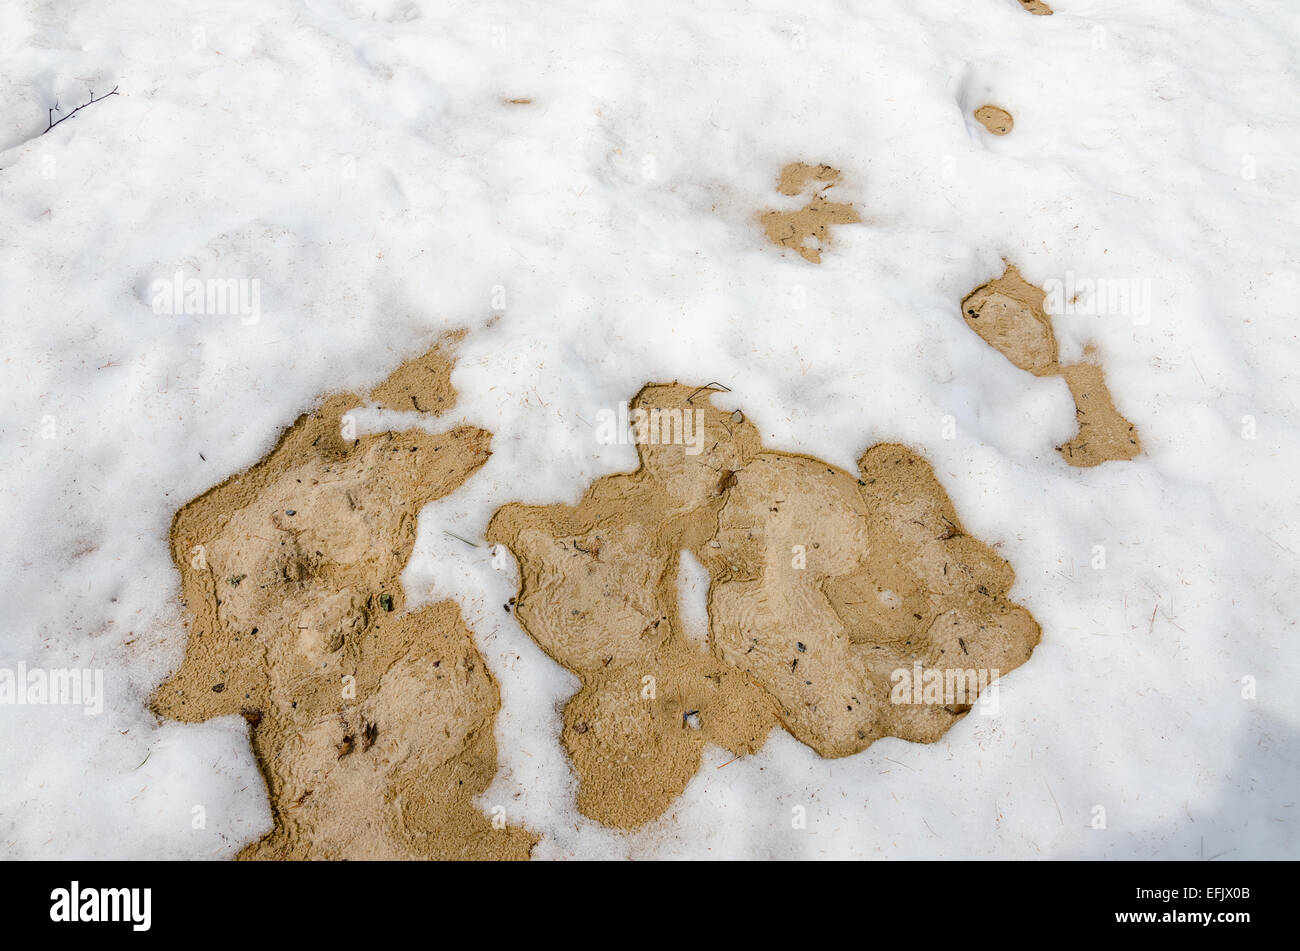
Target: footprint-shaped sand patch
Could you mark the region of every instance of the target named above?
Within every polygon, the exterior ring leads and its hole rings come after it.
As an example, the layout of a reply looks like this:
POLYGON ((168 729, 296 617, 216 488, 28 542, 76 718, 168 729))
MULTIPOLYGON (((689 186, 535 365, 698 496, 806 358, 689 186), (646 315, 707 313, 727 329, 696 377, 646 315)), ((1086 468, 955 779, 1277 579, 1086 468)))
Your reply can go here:
POLYGON ((994 105, 986 104, 975 110, 974 116, 991 134, 1003 136, 1011 132, 1014 126, 1013 116, 1006 110, 994 105))
MULTIPOLYGON (((1050 317, 1044 312, 1045 291, 1024 279, 1015 266, 1009 264, 1003 276, 976 289, 961 303, 966 324, 1016 366, 1038 376, 1063 376, 1075 401, 1079 435, 1057 448, 1071 466, 1090 467, 1107 461, 1131 459, 1142 450, 1136 428, 1115 408, 1099 366, 1090 362, 1061 366, 1050 317)), ((1087 348, 1084 355, 1091 356, 1096 350, 1087 348)))
POLYGON ((828 201, 827 192, 838 183, 841 172, 827 165, 811 165, 797 162, 787 165, 781 172, 778 183, 778 192, 788 196, 808 195, 808 202, 803 208, 792 211, 771 210, 761 214, 759 220, 769 240, 778 246, 792 248, 811 263, 821 263, 821 253, 831 242, 830 225, 860 223, 861 219, 850 203, 828 201))
MULTIPOLYGON (((400 575, 413 547, 420 507, 455 490, 488 459, 490 433, 468 426, 433 436, 420 430, 353 436, 348 412, 364 402, 355 394, 340 394, 298 419, 263 460, 185 505, 172 520, 171 550, 180 578, 189 638, 181 669, 156 691, 150 706, 161 716, 192 722, 241 713, 250 724, 254 751, 268 787, 274 830, 239 854, 246 859, 526 858, 535 839, 519 828, 496 829, 473 802, 497 772, 493 723, 499 706, 498 689, 452 601, 405 612, 400 575)), ((439 412, 455 402, 445 344, 404 365, 369 395, 383 408, 439 412)))
POLYGON ((507 505, 493 515, 488 540, 508 546, 521 565, 516 617, 529 635, 583 683, 564 711, 563 741, 578 771, 580 811, 608 825, 630 829, 663 813, 696 773, 706 743, 743 755, 754 752, 778 724, 825 757, 853 755, 884 735, 933 742, 969 711, 980 689, 1027 660, 1041 633, 1030 613, 1007 599, 1014 572, 992 549, 968 535, 927 461, 901 445, 877 444, 860 457, 856 476, 814 458, 763 449, 758 431, 739 413, 715 409, 705 388, 658 383, 644 387, 631 404, 641 465, 636 472, 597 479, 576 506, 507 505), (679 557, 689 551, 710 574, 707 644, 689 638, 678 605, 679 557))

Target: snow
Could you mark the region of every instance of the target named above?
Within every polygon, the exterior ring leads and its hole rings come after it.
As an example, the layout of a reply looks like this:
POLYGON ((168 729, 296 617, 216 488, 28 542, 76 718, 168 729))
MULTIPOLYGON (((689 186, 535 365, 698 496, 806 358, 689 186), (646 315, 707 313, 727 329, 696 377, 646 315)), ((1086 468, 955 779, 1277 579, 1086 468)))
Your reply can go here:
POLYGON ((696 644, 703 650, 707 647, 709 622, 707 600, 710 577, 707 570, 689 550, 682 550, 679 555, 679 568, 677 580, 679 616, 684 635, 689 643, 696 644))
POLYGON ((491 429, 495 455, 459 492, 426 508, 405 582, 414 601, 457 599, 502 690, 498 778, 483 798, 543 834, 535 857, 1300 857, 1297 524, 1297 199, 1300 194, 1300 7, 1243 0, 1056 0, 1054 17, 1030 17, 1012 0, 776 4, 708 1, 677 5, 350 0, 77 5, 10 0, 0 21, 0 320, 4 374, 0 410, 0 666, 87 667, 106 671, 105 710, 0 706, 0 854, 12 857, 227 857, 269 828, 269 809, 242 722, 160 723, 143 708, 149 692, 180 661, 184 640, 166 534, 177 506, 262 457, 286 424, 326 392, 370 386, 449 327, 470 328, 453 378, 462 400, 447 420, 491 429), (626 836, 577 815, 558 712, 578 682, 543 655, 500 606, 514 594, 514 568, 443 533, 479 539, 493 509, 506 501, 575 501, 591 479, 635 466, 634 447, 599 442, 595 422, 649 380, 725 383, 718 405, 742 408, 772 448, 811 454, 848 469, 873 441, 901 440, 929 457, 967 526, 1017 568, 1016 596, 1044 627, 1032 660, 1000 681, 998 713, 970 716, 930 747, 886 739, 859 756, 825 761, 779 730, 752 759, 711 750, 698 777, 664 818, 626 836), (1020 372, 963 325, 958 303, 1008 258, 1032 281, 1138 281, 1150 291, 1149 313, 1056 316, 1063 360, 1094 344, 1116 404, 1139 429, 1146 452, 1133 461, 1072 470, 1052 449, 1074 431, 1066 384, 1020 372), (819 267, 767 244, 753 216, 782 205, 776 174, 790 160, 832 164, 864 224, 838 227, 819 267), (156 314, 150 287, 180 271, 187 278, 258 281, 258 314, 156 314), (1012 134, 989 137, 970 113, 990 101, 1014 114, 1012 134), (120 91, 42 136, 53 102, 65 111, 116 86, 120 91))

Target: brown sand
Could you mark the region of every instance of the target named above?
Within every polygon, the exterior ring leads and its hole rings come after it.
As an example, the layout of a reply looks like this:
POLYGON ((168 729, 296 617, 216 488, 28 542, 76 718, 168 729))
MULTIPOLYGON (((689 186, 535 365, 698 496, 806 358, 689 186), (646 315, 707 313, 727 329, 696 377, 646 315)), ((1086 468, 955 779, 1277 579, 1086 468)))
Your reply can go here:
POLYGON ((1048 4, 1039 0, 1019 0, 1022 7, 1029 12, 1035 15, 1042 16, 1052 15, 1053 11, 1048 4))
MULTIPOLYGON (((490 433, 468 426, 435 436, 416 430, 343 439, 343 414, 363 403, 356 394, 340 394, 296 420, 265 459, 186 504, 174 517, 170 538, 190 634, 182 667, 156 691, 150 706, 159 715, 190 722, 241 712, 251 725, 253 748, 269 790, 275 829, 238 856, 247 859, 526 858, 535 839, 523 830, 490 821, 472 802, 497 772, 493 724, 499 705, 498 689, 452 601, 407 612, 399 577, 414 544, 421 506, 453 491, 489 458, 490 433)), ((370 397, 385 408, 439 413, 456 402, 449 378, 452 338, 397 369, 370 397)))
MULTIPOLYGON (((1061 366, 1050 317, 1043 311, 1044 291, 1024 279, 1013 264, 1008 266, 1003 276, 976 289, 961 303, 966 324, 1016 366, 1038 376, 1063 376, 1075 401, 1079 435, 1057 448, 1071 465, 1088 468, 1106 461, 1131 459, 1142 451, 1135 427, 1116 410, 1099 366, 1090 362, 1061 366)), ((1089 347, 1084 354, 1091 355, 1096 351, 1089 347)))
POLYGON ((991 133, 1002 137, 1012 131, 1014 124, 1013 118, 1009 112, 995 105, 987 104, 978 108, 974 114, 976 119, 991 133))
POLYGON ((669 383, 643 387, 631 405, 635 410, 699 411, 704 450, 692 456, 680 442, 639 443, 639 470, 596 480, 576 507, 507 505, 494 514, 486 537, 511 548, 522 568, 516 613, 522 626, 554 659, 580 676, 582 688, 565 708, 563 738, 580 778, 580 811, 610 826, 632 828, 663 813, 697 771, 705 744, 713 743, 739 755, 753 753, 777 724, 826 757, 856 754, 884 735, 931 743, 970 709, 969 703, 891 703, 892 675, 901 668, 1011 670, 1027 660, 1041 633, 1029 613, 1007 599, 1013 569, 987 546, 968 535, 926 460, 899 444, 878 444, 859 459, 859 477, 807 456, 764 450, 757 430, 739 414, 715 409, 706 390, 669 383), (708 646, 688 641, 679 614, 676 581, 681 551, 690 550, 710 573, 708 646))
POLYGON ((841 172, 827 165, 814 166, 797 162, 788 165, 782 170, 777 188, 781 194, 792 196, 808 193, 809 201, 803 209, 788 212, 772 210, 763 213, 758 217, 769 240, 778 246, 793 248, 810 263, 820 263, 822 250, 829 246, 831 239, 830 225, 860 223, 861 219, 850 203, 828 202, 826 192, 838 183, 841 172))

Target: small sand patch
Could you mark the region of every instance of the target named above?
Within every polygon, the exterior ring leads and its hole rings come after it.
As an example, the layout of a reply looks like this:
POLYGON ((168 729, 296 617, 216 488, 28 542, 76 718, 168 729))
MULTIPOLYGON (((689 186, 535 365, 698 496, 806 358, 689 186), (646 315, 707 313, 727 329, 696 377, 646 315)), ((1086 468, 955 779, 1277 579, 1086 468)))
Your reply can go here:
POLYGON ((516 614, 525 631, 555 660, 578 675, 583 686, 564 709, 563 741, 579 776, 578 808, 606 825, 630 829, 662 814, 696 773, 706 743, 743 755, 756 751, 778 724, 825 757, 856 754, 884 735, 932 743, 970 709, 976 687, 958 703, 897 701, 898 671, 979 670, 1006 673, 1027 660, 1041 633, 1030 613, 1007 599, 1013 569, 987 546, 968 535, 928 463, 905 446, 879 443, 860 457, 857 476, 810 457, 763 449, 758 431, 739 413, 716 409, 705 389, 655 383, 642 389, 630 407, 690 421, 702 437, 693 456, 682 443, 640 443, 638 470, 596 480, 576 507, 506 505, 493 516, 486 537, 511 549, 522 569, 516 614), (692 642, 679 607, 679 554, 689 551, 709 573, 707 650, 692 642))
MULTIPOLYGON (((1046 292, 1025 280, 1014 265, 1009 265, 1001 277, 974 290, 962 303, 963 315, 969 327, 1016 366, 1038 376, 1063 376, 1075 401, 1079 435, 1057 448, 1071 465, 1088 468, 1106 461, 1134 458, 1142 450, 1135 427, 1116 410, 1099 366, 1091 362, 1061 366, 1051 320, 1042 307, 1046 292)), ((1090 356, 1096 352, 1091 346, 1084 353, 1090 356)))
POLYGON ((838 183, 841 172, 827 165, 810 165, 798 162, 787 165, 781 172, 778 183, 778 192, 790 196, 808 194, 808 205, 796 211, 771 210, 760 214, 759 219, 769 240, 778 246, 792 248, 811 263, 820 263, 821 253, 831 242, 830 225, 860 223, 860 218, 850 203, 828 201, 827 191, 838 183))
MULTIPOLYGON (((246 718, 273 808, 274 830, 239 854, 242 859, 526 858, 535 840, 521 828, 496 828, 472 802, 497 772, 493 724, 499 705, 498 689, 452 601, 407 612, 399 576, 412 550, 420 507, 455 490, 489 458, 490 433, 468 426, 433 436, 418 430, 345 437, 346 413, 364 402, 356 394, 339 394, 298 419, 263 460, 185 505, 172 520, 171 549, 181 580, 189 637, 182 667, 154 693, 150 707, 159 715, 192 723, 237 712, 246 718)), ((425 356, 402 365, 369 395, 384 408, 438 413, 454 404, 448 339, 425 356)))
POLYGON ((1035 15, 1042 16, 1052 15, 1053 11, 1048 4, 1039 0, 1019 0, 1021 6, 1027 11, 1035 15))
POLYGON ((974 113, 975 117, 990 133, 1000 136, 1006 135, 1013 130, 1014 120, 1010 113, 998 106, 986 104, 978 108, 974 113))

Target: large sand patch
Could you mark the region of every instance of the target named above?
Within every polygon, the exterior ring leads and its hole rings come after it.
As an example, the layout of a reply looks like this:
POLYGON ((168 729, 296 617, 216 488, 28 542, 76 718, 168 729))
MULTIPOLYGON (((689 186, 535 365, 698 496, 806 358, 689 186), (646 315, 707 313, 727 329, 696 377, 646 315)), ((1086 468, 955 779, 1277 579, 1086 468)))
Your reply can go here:
MULTIPOLYGON (((435 436, 418 430, 351 436, 348 412, 364 402, 357 394, 340 394, 296 420, 265 459, 186 504, 173 519, 170 548, 181 579, 189 637, 183 665, 154 695, 151 706, 159 715, 192 722, 239 712, 250 722, 253 746, 270 794, 275 829, 239 858, 525 858, 535 840, 522 830, 489 820, 472 802, 496 774, 494 719, 499 706, 498 688, 452 602, 407 611, 399 576, 412 550, 420 507, 455 490, 489 458, 490 433, 468 426, 435 436)), ((387 409, 441 412, 455 401, 446 343, 403 365, 369 395, 387 409)))
POLYGON ((580 811, 611 826, 632 828, 663 813, 699 768, 702 751, 710 742, 740 755, 753 753, 778 724, 825 757, 852 755, 885 735, 926 743, 936 740, 972 708, 975 686, 955 701, 945 693, 900 695, 898 678, 950 679, 953 672, 1005 673, 1027 660, 1041 633, 1030 613, 1007 599, 1014 571, 990 548, 969 535, 926 461, 901 445, 878 444, 863 454, 857 476, 810 457, 763 449, 758 431, 740 414, 714 408, 706 389, 657 383, 643 388, 630 407, 640 420, 638 471, 598 479, 575 507, 507 505, 495 513, 486 537, 511 549, 522 569, 516 614, 522 626, 554 659, 580 676, 582 687, 565 708, 563 740, 578 772, 580 811), (681 552, 690 551, 710 573, 707 644, 688 638, 677 600, 681 552))

